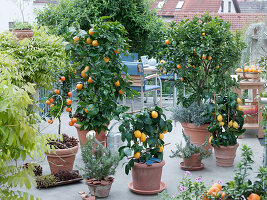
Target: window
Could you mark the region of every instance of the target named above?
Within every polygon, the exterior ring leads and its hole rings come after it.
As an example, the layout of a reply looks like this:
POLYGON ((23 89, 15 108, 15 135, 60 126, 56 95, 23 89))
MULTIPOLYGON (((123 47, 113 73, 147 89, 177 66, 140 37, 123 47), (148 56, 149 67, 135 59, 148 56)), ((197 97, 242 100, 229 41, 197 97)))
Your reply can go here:
POLYGON ((222 1, 221 4, 221 11, 223 14, 224 10, 224 1, 222 1))
POLYGON ((176 9, 181 9, 184 3, 184 1, 179 1, 177 5, 176 4, 176 9))
POLYGON ((231 1, 229 1, 228 4, 228 12, 231 13, 231 1))

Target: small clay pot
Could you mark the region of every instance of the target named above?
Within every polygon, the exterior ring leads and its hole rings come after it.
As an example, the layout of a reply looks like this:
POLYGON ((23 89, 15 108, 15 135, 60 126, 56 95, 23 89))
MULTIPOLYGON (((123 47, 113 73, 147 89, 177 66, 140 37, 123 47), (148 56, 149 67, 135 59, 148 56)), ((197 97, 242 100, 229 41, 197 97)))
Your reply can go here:
POLYGON ((236 151, 239 145, 238 142, 236 145, 232 146, 219 146, 221 147, 214 146, 214 151, 216 159, 216 165, 222 167, 232 167, 234 162, 234 160, 236 156, 236 151))
POLYGON ((61 170, 72 170, 74 165, 75 157, 78 151, 78 145, 76 146, 71 148, 65 149, 57 149, 56 148, 55 153, 51 150, 48 154, 48 152, 45 153, 47 157, 47 159, 49 163, 50 169, 52 174, 54 174, 61 170))
POLYGON ((26 38, 32 38, 34 32, 32 32, 34 31, 30 29, 28 30, 13 30, 13 34, 17 36, 18 39, 22 40, 26 38))
MULTIPOLYGON (((75 123, 74 125, 77 130, 78 135, 79 139, 80 142, 83 147, 86 144, 87 140, 86 135, 89 131, 90 130, 85 130, 81 131, 81 129, 80 131, 81 125, 75 123)), ((99 134, 97 131, 95 137, 105 148, 107 144, 106 140, 107 142, 107 135, 106 137, 107 130, 101 130, 101 131, 99 134)))
MULTIPOLYGON (((206 139, 209 140, 209 138, 211 135, 211 133, 207 131, 209 124, 205 124, 200 126, 201 127, 196 126, 192 123, 181 123, 181 124, 184 129, 185 134, 188 136, 190 136, 190 142, 198 146, 201 146, 204 142, 205 144, 206 139)), ((203 149, 207 151, 210 150, 212 153, 212 147, 208 142, 207 144, 203 149)))
POLYGON ((110 192, 113 181, 113 179, 110 181, 99 181, 98 180, 99 184, 93 184, 89 182, 91 181, 87 180, 86 179, 86 184, 87 184, 91 195, 94 196, 102 198, 107 197, 108 197, 110 192), (105 182, 105 184, 100 183, 102 182, 105 182))
POLYGON ((189 158, 183 158, 184 162, 184 166, 186 167, 190 167, 194 168, 197 167, 201 167, 201 162, 200 155, 201 157, 200 153, 196 153, 198 154, 194 154, 189 158))

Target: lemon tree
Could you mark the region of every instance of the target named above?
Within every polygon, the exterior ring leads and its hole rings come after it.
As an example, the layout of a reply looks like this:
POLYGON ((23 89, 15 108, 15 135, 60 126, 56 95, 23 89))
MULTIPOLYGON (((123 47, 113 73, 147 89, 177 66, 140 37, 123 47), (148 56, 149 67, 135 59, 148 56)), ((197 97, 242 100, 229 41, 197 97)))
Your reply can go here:
POLYGON ((161 160, 163 159, 164 143, 163 139, 165 134, 172 131, 172 121, 166 119, 162 109, 158 107, 151 109, 147 109, 143 112, 135 115, 125 114, 123 117, 122 123, 119 127, 119 131, 121 132, 121 137, 122 141, 126 141, 127 145, 120 147, 119 151, 121 158, 125 157, 129 157, 129 161, 125 166, 125 171, 127 175, 136 161, 137 162, 144 162, 148 161, 152 158, 158 158, 161 160))
POLYGON ((209 142, 213 145, 220 146, 220 145, 224 146, 235 145, 237 142, 237 137, 243 134, 247 130, 243 128, 244 120, 243 113, 242 109, 243 109, 241 105, 239 105, 241 102, 236 93, 230 92, 223 95, 216 95, 214 101, 209 103, 207 107, 206 115, 210 118, 211 122, 207 130, 212 133, 209 142))
POLYGON ((77 98, 78 102, 75 114, 78 120, 77 123, 81 125, 81 130, 93 130, 97 129, 97 133, 103 130, 107 130, 107 126, 114 117, 118 117, 120 113, 124 111, 124 107, 117 104, 117 100, 122 98, 127 94, 131 95, 130 84, 128 76, 122 76, 122 74, 127 74, 127 66, 123 65, 119 57, 119 53, 127 53, 128 47, 125 28, 118 22, 110 22, 108 17, 104 17, 99 20, 87 30, 80 30, 78 25, 69 29, 69 42, 66 47, 68 54, 73 65, 73 71, 76 72, 78 82, 76 87, 78 95, 77 98))
POLYGON ((187 18, 179 23, 172 23, 166 37, 166 42, 162 41, 162 46, 164 47, 159 56, 160 60, 165 60, 165 64, 163 61, 158 68, 168 74, 177 73, 179 78, 175 81, 178 88, 184 87, 186 90, 178 90, 178 103, 182 103, 186 107, 197 101, 199 106, 202 100, 209 98, 210 93, 226 91, 237 83, 230 76, 239 63, 242 49, 243 49, 244 45, 240 38, 240 34, 233 34, 230 30, 230 24, 217 17, 213 18, 208 13, 198 17, 197 14, 190 22, 187 18))

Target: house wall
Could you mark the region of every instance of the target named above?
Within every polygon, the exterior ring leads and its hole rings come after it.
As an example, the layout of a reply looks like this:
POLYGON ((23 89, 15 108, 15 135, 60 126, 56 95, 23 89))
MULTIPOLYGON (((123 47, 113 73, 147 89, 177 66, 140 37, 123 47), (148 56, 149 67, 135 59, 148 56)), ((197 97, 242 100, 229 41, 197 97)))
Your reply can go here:
MULTIPOLYGON (((18 21, 22 21, 22 17, 21 12, 19 8, 20 3, 20 0, 0 0, 0 33, 9 29, 9 22, 18 21)), ((34 3, 33 0, 21 0, 24 16, 25 21, 31 23, 32 25, 35 20, 36 15, 34 14, 34 10, 37 9, 43 9, 46 4, 44 3, 34 3)))
POLYGON ((221 5, 218 11, 218 13, 232 13, 236 13, 236 11, 232 0, 224 0, 222 1, 224 5, 224 9, 223 12, 221 12, 221 5), (231 3, 231 12, 228 12, 229 2, 231 3))

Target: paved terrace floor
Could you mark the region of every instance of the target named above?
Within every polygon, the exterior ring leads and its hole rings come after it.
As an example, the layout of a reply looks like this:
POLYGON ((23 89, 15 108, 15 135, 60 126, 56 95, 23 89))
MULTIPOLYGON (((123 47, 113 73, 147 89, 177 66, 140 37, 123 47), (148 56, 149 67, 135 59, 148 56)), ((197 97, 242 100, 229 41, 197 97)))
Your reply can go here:
MULTIPOLYGON (((167 185, 167 192, 171 194, 177 193, 178 182, 182 179, 184 172, 179 166, 181 159, 175 158, 169 158, 171 150, 175 150, 175 144, 182 142, 182 128, 179 122, 175 124, 173 121, 173 131, 164 135, 165 143, 171 143, 164 148, 164 159, 166 163, 163 169, 162 179, 167 185)), ((82 200, 78 192, 81 191, 89 192, 88 187, 83 180, 79 183, 46 189, 37 189, 33 186, 28 192, 31 194, 44 200, 82 200)), ((124 172, 124 167, 121 165, 126 161, 122 159, 115 175, 115 180, 112 186, 110 196, 104 199, 111 200, 148 200, 157 199, 157 195, 139 195, 131 192, 128 188, 128 184, 132 179, 131 174, 127 175, 124 172)), ((206 185, 209 186, 215 181, 219 180, 224 183, 232 179, 234 167, 225 168, 216 166, 216 161, 214 155, 202 161, 205 165, 204 169, 200 171, 192 171, 192 179, 201 176, 206 185)), ((256 136, 257 130, 251 130, 246 132, 243 138, 238 140, 240 146, 237 151, 237 155, 234 164, 235 165, 240 161, 241 147, 244 144, 252 147, 254 155, 254 162, 250 176, 252 179, 256 174, 259 167, 263 165, 264 150, 256 136)), ((77 133, 75 128, 68 125, 69 119, 67 113, 64 113, 62 117, 62 132, 78 138, 77 133)), ((57 134, 58 121, 55 121, 52 125, 42 122, 40 127, 42 133, 50 133, 57 134)), ((49 174, 50 170, 46 159, 37 161, 43 168, 43 174, 49 174)), ((74 170, 79 166, 83 166, 80 148, 74 164, 74 170)), ((172 101, 164 101, 163 104, 168 110, 172 105, 172 101)), ((165 113, 169 119, 172 113, 165 109, 165 113)), ((135 100, 135 109, 139 109, 139 103, 135 100)), ((154 105, 149 103, 145 106, 152 106, 154 105)), ((117 131, 117 126, 112 131, 117 131)), ((24 187, 23 191, 27 191, 24 187)))

